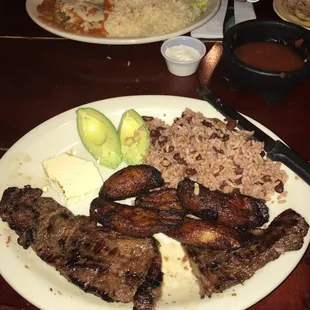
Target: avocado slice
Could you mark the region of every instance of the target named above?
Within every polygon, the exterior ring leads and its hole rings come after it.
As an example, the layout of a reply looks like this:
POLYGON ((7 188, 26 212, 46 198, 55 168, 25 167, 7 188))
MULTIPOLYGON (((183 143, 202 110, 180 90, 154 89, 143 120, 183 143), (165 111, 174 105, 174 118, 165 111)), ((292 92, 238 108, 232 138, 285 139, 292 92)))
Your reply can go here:
POLYGON ((148 126, 146 122, 143 119, 133 108, 124 112, 121 119, 118 130, 120 138, 121 144, 121 148, 123 156, 124 161, 129 165, 134 165, 141 164, 144 156, 148 154, 149 151, 150 141, 148 126))
POLYGON ((122 161, 122 156, 119 136, 116 129, 109 119, 102 113, 92 108, 79 108, 77 111, 77 126, 79 135, 83 144, 87 150, 97 161, 101 165, 113 169, 117 168, 122 161))

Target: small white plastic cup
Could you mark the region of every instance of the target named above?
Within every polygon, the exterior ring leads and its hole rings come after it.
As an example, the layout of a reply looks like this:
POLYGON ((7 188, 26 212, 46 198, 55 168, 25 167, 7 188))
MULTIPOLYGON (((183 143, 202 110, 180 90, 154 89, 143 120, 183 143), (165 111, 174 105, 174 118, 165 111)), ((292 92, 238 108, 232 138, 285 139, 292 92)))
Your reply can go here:
POLYGON ((162 44, 161 48, 161 52, 166 62, 169 71, 174 75, 182 77, 191 75, 196 72, 201 60, 204 56, 206 52, 206 48, 204 44, 198 39, 186 36, 180 36, 168 39, 162 44), (185 45, 193 48, 199 52, 200 57, 194 60, 188 61, 179 61, 171 59, 166 55, 166 49, 175 46, 179 45, 185 45))

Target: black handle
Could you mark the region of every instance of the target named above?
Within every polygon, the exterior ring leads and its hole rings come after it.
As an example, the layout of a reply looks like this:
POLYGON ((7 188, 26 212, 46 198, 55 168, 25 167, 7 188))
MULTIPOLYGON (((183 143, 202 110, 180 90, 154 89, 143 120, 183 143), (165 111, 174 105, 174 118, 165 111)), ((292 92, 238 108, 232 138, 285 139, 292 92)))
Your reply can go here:
MULTIPOLYGON (((264 141, 264 142, 272 140, 272 145, 273 147, 274 140, 269 137, 266 133, 249 121, 238 112, 230 105, 226 102, 218 98, 207 86, 203 85, 199 85, 197 89, 202 98, 210 104, 218 111, 227 118, 238 121, 237 126, 239 129, 243 129, 249 131, 254 131, 254 137, 260 141, 264 141)), ((267 151, 269 150, 264 149, 267 151)))
POLYGON ((228 0, 227 8, 226 13, 224 18, 223 27, 223 37, 227 31, 233 26, 235 25, 235 20, 234 5, 234 1, 236 0, 228 0))
POLYGON ((294 151, 281 142, 277 140, 274 146, 270 152, 268 152, 268 156, 271 160, 276 161, 278 161, 284 164, 288 167, 293 171, 302 179, 309 185, 310 185, 310 163, 303 158, 294 151))
POLYGON ((310 186, 310 163, 308 162, 295 152, 279 141, 275 141, 264 132, 257 127, 249 121, 239 113, 232 107, 227 103, 223 101, 218 98, 204 85, 200 85, 197 90, 205 101, 206 101, 210 104, 223 115, 230 118, 238 121, 237 125, 240 129, 244 129, 250 131, 254 131, 254 137, 258 140, 264 142, 264 148, 269 158, 274 161, 278 161, 286 165, 292 170, 310 186))

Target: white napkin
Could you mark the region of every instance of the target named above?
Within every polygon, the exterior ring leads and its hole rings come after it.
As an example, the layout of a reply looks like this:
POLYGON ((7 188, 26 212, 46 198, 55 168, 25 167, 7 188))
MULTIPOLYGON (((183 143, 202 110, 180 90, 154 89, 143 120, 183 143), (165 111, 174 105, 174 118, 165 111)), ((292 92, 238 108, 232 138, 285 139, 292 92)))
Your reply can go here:
MULTIPOLYGON (((191 32, 191 36, 196 38, 215 39, 223 38, 223 22, 225 17, 227 6, 227 0, 222 0, 220 8, 217 14, 208 22, 200 27, 196 29, 191 32)), ((246 2, 234 1, 235 22, 236 24, 244 21, 252 19, 256 19, 254 8, 252 3, 246 2)))

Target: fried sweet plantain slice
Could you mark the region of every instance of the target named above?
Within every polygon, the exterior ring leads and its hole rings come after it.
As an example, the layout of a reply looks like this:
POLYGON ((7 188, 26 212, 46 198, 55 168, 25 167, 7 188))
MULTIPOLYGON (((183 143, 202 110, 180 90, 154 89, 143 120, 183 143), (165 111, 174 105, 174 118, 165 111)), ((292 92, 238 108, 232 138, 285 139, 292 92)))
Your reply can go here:
POLYGON ((147 204, 153 205, 155 203, 168 203, 178 201, 177 190, 174 188, 166 188, 164 189, 156 190, 137 196, 135 201, 136 205, 143 205, 147 206, 147 204))
POLYGON ((164 234, 184 244, 190 245, 198 247, 211 249, 218 250, 225 250, 231 248, 238 248, 247 241, 251 239, 251 235, 247 233, 243 233, 239 232, 233 228, 225 226, 222 223, 185 217, 183 225, 176 229, 168 231, 164 234))
POLYGON ((164 180, 161 176, 161 172, 155 168, 149 165, 135 165, 126 167, 118 171, 112 175, 106 180, 101 188, 99 193, 99 197, 115 201, 116 200, 122 200, 127 198, 134 197, 151 189, 159 187, 164 185, 164 180))
POLYGON ((212 191, 200 184, 193 181, 188 178, 186 178, 179 183, 177 189, 177 194, 183 206, 188 209, 189 212, 203 219, 212 220, 217 220, 229 226, 241 229, 249 229, 260 226, 267 222, 269 218, 269 212, 267 207, 262 200, 236 193, 226 194, 219 191, 212 191))
POLYGON ((144 208, 148 208, 154 210, 161 213, 165 213, 176 214, 181 216, 185 216, 188 212, 181 204, 178 198, 176 189, 170 188, 165 189, 156 190, 137 196, 135 200, 135 205, 144 208))
POLYGON ((155 210, 140 207, 130 206, 99 198, 97 198, 92 201, 90 209, 90 215, 91 219, 101 224, 104 228, 118 232, 124 235, 140 238, 149 237, 156 233, 166 232, 183 224, 183 216, 167 213, 161 213, 155 210))

